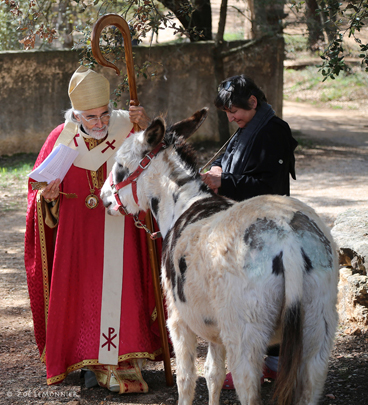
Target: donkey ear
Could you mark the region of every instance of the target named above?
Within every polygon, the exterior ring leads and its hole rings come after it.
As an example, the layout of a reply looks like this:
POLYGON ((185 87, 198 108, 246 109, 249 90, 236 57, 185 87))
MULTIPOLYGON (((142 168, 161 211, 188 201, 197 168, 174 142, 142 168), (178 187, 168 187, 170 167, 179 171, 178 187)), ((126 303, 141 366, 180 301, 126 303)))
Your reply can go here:
POLYGON ((161 118, 159 117, 154 119, 145 131, 144 134, 145 140, 149 147, 151 149, 155 148, 162 140, 164 136, 166 128, 165 121, 161 118))
POLYGON ((191 117, 176 123, 170 128, 170 130, 177 133, 177 135, 182 136, 187 139, 200 127, 206 118, 208 114, 209 109, 206 107, 194 113, 191 117))

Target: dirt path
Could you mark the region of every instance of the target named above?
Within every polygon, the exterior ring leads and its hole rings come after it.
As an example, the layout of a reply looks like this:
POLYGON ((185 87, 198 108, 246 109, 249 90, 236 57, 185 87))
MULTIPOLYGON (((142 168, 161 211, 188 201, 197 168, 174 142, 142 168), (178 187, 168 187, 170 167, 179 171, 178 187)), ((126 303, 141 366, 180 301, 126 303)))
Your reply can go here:
POLYGON ((290 125, 293 131, 300 131, 312 138, 319 140, 326 140, 333 143, 347 145, 364 149, 368 149, 368 108, 363 106, 360 110, 338 109, 331 109, 319 106, 312 106, 306 103, 284 101, 283 113, 283 117, 290 125))
MULTIPOLYGON (((35 343, 23 261, 23 241, 25 226, 25 206, 26 190, 13 192, 13 185, 0 193, 0 357, 0 404, 93 404, 111 404, 119 402, 127 404, 174 404, 178 400, 176 387, 166 387, 161 364, 151 365, 144 375, 150 387, 150 394, 120 396, 99 388, 85 389, 78 372, 72 373, 61 385, 49 387, 45 384, 46 375, 44 367, 39 361, 35 343), (7 209, 15 199, 19 200, 21 208, 16 210, 7 209)), ((348 111, 324 110, 300 104, 286 102, 284 116, 303 143, 311 147, 297 151, 297 181, 292 183, 292 195, 311 205, 331 225, 338 214, 349 208, 367 209, 368 133, 364 118, 348 111)), ((347 326, 341 325, 337 334, 336 345, 331 357, 329 372, 321 405, 335 404, 354 405, 367 403, 368 389, 366 382, 368 378, 368 334, 353 335, 347 326)), ((203 375, 203 366, 207 345, 200 340, 197 361, 198 379, 195 404, 209 403, 203 375)), ((239 404, 233 391, 222 391, 221 404, 239 404)), ((269 402, 272 383, 266 382, 261 390, 265 404, 269 402)), ((213 154, 214 150, 202 150, 202 160, 206 161, 213 154)))
POLYGON ((312 149, 305 149, 302 154, 298 154, 296 167, 297 175, 297 181, 292 181, 291 188, 291 195, 312 206, 331 228, 338 214, 350 208, 361 209, 368 209, 368 184, 367 180, 368 170, 368 120, 363 111, 337 110, 311 106, 305 103, 286 102, 284 104, 284 112, 283 117, 302 140, 313 145, 312 149))

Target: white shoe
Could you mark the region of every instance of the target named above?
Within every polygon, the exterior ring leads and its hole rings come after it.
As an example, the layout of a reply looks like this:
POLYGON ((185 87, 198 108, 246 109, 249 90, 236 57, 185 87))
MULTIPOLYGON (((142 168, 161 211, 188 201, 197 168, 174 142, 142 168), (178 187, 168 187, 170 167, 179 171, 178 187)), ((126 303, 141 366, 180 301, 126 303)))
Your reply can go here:
POLYGON ((118 381, 114 375, 112 374, 111 373, 108 389, 112 392, 120 392, 120 386, 118 381))

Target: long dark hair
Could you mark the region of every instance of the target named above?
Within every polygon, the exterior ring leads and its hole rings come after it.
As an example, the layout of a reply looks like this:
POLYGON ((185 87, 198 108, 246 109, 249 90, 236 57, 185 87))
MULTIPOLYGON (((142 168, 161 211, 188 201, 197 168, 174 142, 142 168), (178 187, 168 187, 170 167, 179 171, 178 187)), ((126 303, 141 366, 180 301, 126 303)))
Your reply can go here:
POLYGON ((253 95, 257 98, 257 105, 256 109, 259 109, 262 103, 267 102, 266 96, 263 92, 255 83, 252 79, 244 75, 237 75, 229 78, 221 82, 218 88, 218 94, 214 102, 217 109, 231 109, 233 106, 247 110, 251 110, 252 108, 249 102, 249 98, 253 95))

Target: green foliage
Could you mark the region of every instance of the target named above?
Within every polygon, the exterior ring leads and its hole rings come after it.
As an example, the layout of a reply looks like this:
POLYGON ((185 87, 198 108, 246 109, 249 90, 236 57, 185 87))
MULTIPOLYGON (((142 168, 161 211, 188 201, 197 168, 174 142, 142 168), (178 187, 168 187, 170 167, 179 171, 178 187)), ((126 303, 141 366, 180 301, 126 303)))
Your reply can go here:
MULTIPOLYGON (((357 1, 353 0, 349 0, 345 2, 340 2, 336 0, 317 0, 318 8, 316 12, 321 21, 321 25, 329 41, 321 54, 322 62, 319 69, 323 77, 323 81, 330 79, 334 80, 339 74, 348 70, 348 68, 345 62, 345 57, 349 54, 349 50, 346 44, 345 38, 353 38, 355 42, 360 50, 359 57, 366 72, 368 72, 368 43, 362 42, 361 30, 365 27, 368 16, 368 0, 363 0, 357 1)), ((308 5, 306 1, 302 0, 291 0, 291 10, 300 15, 304 15, 308 5)))
MULTIPOLYGON (((41 39, 41 43, 46 42, 51 43, 56 37, 56 30, 51 28, 52 22, 52 16, 55 12, 56 0, 41 0, 37 4, 35 0, 25 1, 27 0, 1 0, 1 10, 9 15, 13 16, 11 28, 7 33, 7 42, 12 43, 15 41, 22 43, 25 49, 34 48, 37 36, 41 39), (18 40, 18 33, 21 33, 22 39, 18 40), (16 21, 16 31, 14 31, 14 21, 16 21)), ((6 18, 10 23, 10 19, 6 18)))
POLYGON ((295 101, 309 102, 315 104, 327 104, 334 108, 341 108, 341 104, 349 104, 352 109, 355 100, 365 99, 368 98, 368 75, 362 69, 358 68, 351 69, 343 72, 333 80, 322 82, 320 76, 316 75, 315 67, 311 66, 302 70, 296 70, 286 69, 284 73, 285 81, 288 84, 284 86, 284 99, 295 101))
MULTIPOLYGON (((161 30, 167 28, 172 29, 175 35, 185 36, 202 35, 193 27, 187 30, 173 21, 177 16, 190 20, 195 7, 188 1, 184 1, 176 5, 175 14, 163 7, 161 3, 155 0, 96 0, 92 1, 78 0, 71 2, 66 0, 11 0, 0 0, 0 37, 3 50, 20 48, 14 48, 20 40, 26 50, 50 44, 58 38, 61 46, 72 47, 72 36, 80 36, 76 46, 88 46, 88 37, 93 25, 100 16, 110 13, 116 13, 122 16, 130 25, 132 29, 132 39, 140 40, 147 37, 148 33, 157 33, 161 30)), ((86 64, 90 63, 90 56, 86 51, 86 64)))
POLYGON ((16 21, 13 19, 9 12, 3 4, 0 4, 0 51, 11 50, 20 50, 24 47, 19 43, 20 35, 16 31, 17 25, 16 21))
MULTIPOLYGON (((3 45, 2 50, 11 49, 19 49, 19 42, 23 43, 25 50, 39 46, 45 46, 45 42, 50 44, 56 39, 65 44, 67 40, 67 36, 73 32, 74 36, 78 38, 74 44, 70 41, 70 46, 79 51, 81 63, 92 69, 97 65, 91 50, 91 34, 93 25, 100 16, 110 13, 116 13, 122 16, 128 23, 131 28, 131 39, 138 42, 150 32, 157 32, 162 29, 161 24, 168 28, 172 28, 176 34, 181 35, 187 34, 183 27, 177 27, 174 21, 175 15, 171 12, 166 10, 155 0, 96 0, 87 2, 83 0, 77 0, 73 2, 66 0, 41 0, 37 3, 33 0, 21 0, 17 2, 13 0, 0 0, 7 18, 3 24, 8 24, 3 28, 0 24, 0 39, 3 45), (23 39, 19 40, 19 31, 23 39), (8 29, 9 24, 12 24, 12 29, 8 29), (50 27, 58 27, 58 33, 55 29, 50 27)), ((103 55, 111 62, 115 64, 125 64, 125 58, 122 35, 115 27, 108 27, 102 33, 100 40, 103 55)), ((148 62, 144 62, 142 66, 135 66, 137 77, 142 76, 146 78, 153 78, 157 75, 155 68, 148 62)), ((115 91, 114 102, 116 106, 119 101, 121 93, 127 90, 127 79, 126 74, 115 91)), ((190 16, 192 11, 188 4, 178 7, 178 12, 190 16)))

